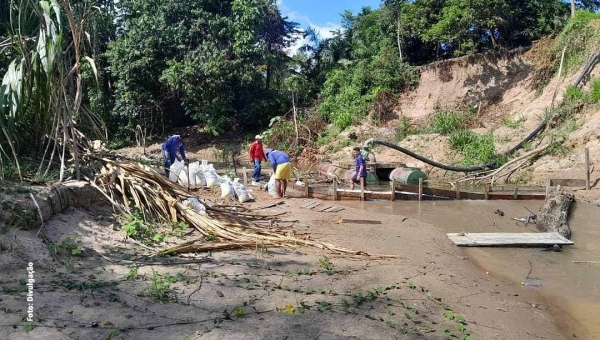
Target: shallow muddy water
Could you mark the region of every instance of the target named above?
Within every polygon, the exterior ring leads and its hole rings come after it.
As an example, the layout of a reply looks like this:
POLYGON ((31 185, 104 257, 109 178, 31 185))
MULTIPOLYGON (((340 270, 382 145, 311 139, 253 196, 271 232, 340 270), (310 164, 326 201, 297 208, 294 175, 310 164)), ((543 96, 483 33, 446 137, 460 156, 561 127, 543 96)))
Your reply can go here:
MULTIPOLYGON (((572 261, 600 261, 600 208, 590 204, 580 203, 573 206, 569 220, 575 245, 563 247, 562 252, 543 251, 538 248, 457 248, 457 252, 463 252, 472 261, 491 274, 510 280, 526 289, 533 289, 538 291, 546 298, 559 326, 568 332, 570 339, 575 334, 577 338, 600 339, 600 263, 576 263, 572 261)), ((371 218, 378 213, 407 216, 436 226, 447 232, 537 232, 533 224, 526 225, 511 218, 526 218, 529 213, 527 209, 537 213, 543 202, 531 201, 436 201, 414 202, 405 201, 387 202, 343 202, 346 204, 365 209, 365 215, 371 218), (498 209, 504 212, 504 217, 494 213, 498 209)))

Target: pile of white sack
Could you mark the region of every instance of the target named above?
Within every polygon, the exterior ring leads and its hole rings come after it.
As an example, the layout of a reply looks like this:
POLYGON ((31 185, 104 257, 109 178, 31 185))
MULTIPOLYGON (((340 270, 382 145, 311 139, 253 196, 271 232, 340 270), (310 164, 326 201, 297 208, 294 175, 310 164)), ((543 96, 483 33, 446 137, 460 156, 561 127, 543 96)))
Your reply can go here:
POLYGON ((181 161, 176 160, 170 167, 170 174, 169 178, 173 181, 178 183, 182 186, 187 188, 189 183, 189 188, 194 189, 205 187, 210 188, 220 186, 221 190, 221 198, 228 198, 226 197, 236 198, 242 203, 250 201, 254 199, 249 193, 244 186, 237 178, 232 181, 228 176, 219 176, 212 164, 208 164, 207 160, 202 160, 202 163, 198 162, 189 163, 189 168, 181 161))

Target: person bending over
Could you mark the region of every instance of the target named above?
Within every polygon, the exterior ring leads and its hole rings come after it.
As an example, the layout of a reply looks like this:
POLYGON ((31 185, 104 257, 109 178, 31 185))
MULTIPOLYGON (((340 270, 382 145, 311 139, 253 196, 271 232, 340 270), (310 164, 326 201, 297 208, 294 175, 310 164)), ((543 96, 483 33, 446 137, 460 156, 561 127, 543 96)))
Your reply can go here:
POLYGON ((287 187, 288 180, 291 178, 291 164, 289 156, 282 151, 276 150, 266 149, 266 155, 270 162, 275 175, 277 196, 274 198, 285 198, 287 187))
POLYGON ((169 177, 170 171, 170 166, 174 163, 175 159, 182 161, 186 161, 185 150, 185 145, 184 141, 187 136, 183 135, 173 135, 166 140, 162 145, 162 152, 164 161, 164 165, 166 177, 169 177))

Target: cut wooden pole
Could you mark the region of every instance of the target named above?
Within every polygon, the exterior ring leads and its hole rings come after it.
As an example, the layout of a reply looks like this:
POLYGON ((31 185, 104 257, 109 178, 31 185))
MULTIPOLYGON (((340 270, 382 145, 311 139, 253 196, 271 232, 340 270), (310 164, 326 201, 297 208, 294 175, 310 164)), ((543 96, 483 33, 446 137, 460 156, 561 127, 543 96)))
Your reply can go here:
POLYGON ((566 53, 567 46, 565 46, 562 52, 562 53, 559 70, 558 75, 558 79, 552 99, 551 106, 551 108, 554 108, 554 102, 557 95, 558 89, 560 85, 560 79, 562 75, 563 66, 565 55, 565 51, 566 53))
POLYGON ((309 185, 308 178, 305 178, 304 181, 304 188, 303 197, 304 197, 308 198, 309 194, 309 185))
POLYGON ((361 178, 361 201, 365 201, 365 195, 364 190, 365 182, 365 178, 361 178))
POLYGON ((419 178, 419 189, 418 187, 419 192, 419 196, 418 200, 421 201, 422 201, 423 191, 423 178, 419 178))
POLYGON ((242 172, 243 170, 243 183, 246 188, 248 184, 247 177, 247 171, 246 167, 243 167, 242 172))
POLYGON ((338 200, 338 188, 337 181, 335 180, 333 180, 332 186, 333 196, 333 200, 336 201, 338 200))
POLYGON ((484 187, 485 200, 489 200, 490 184, 488 183, 486 183, 484 187))
POLYGON ((551 185, 552 184, 551 179, 547 179, 546 182, 546 197, 548 197, 550 191, 551 185))
POLYGON ((391 186, 390 190, 391 188, 391 194, 390 199, 391 201, 395 201, 395 195, 396 187, 395 182, 393 179, 391 182, 390 188, 391 186))
POLYGON ((518 187, 515 187, 514 190, 514 199, 517 200, 518 198, 518 187))
POLYGON ((589 149, 587 148, 585 148, 585 163, 586 181, 586 190, 590 191, 590 168, 589 153, 589 149))
POLYGON ((459 200, 460 200, 460 185, 458 180, 456 183, 456 199, 459 200))

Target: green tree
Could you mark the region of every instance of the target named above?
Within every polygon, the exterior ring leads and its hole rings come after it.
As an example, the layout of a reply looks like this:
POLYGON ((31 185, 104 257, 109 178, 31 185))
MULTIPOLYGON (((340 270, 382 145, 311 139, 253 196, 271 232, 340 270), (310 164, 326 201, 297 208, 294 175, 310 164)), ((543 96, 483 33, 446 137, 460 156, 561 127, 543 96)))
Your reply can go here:
POLYGON ((288 57, 282 52, 289 44, 296 25, 282 17, 274 0, 236 0, 229 2, 214 0, 166 0, 125 0, 120 5, 120 34, 108 49, 112 75, 116 80, 116 101, 113 116, 122 121, 126 131, 130 131, 132 127, 145 121, 155 126, 185 125, 193 122, 202 123, 209 132, 220 133, 229 127, 242 126, 249 128, 261 126, 282 109, 281 88, 279 84, 285 76, 288 57), (279 87, 272 92, 272 85, 275 80, 279 87))

